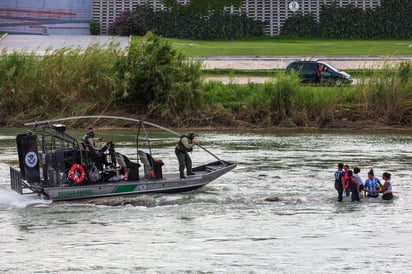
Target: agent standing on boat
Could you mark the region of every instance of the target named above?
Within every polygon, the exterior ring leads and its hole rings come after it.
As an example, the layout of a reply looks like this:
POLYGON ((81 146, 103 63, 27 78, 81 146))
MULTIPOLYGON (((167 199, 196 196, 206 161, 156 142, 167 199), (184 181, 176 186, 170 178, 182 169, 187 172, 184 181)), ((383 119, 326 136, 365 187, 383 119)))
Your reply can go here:
POLYGON ((192 172, 192 162, 190 157, 188 153, 189 152, 193 151, 193 147, 196 143, 195 144, 194 137, 195 137, 194 133, 189 133, 186 135, 182 135, 177 145, 176 146, 175 151, 179 164, 179 168, 180 178, 186 178, 184 174, 184 171, 186 167, 187 174, 188 176, 196 174, 192 172))
POLYGON ((338 170, 334 172, 335 178, 335 188, 338 193, 338 201, 341 202, 342 202, 343 197, 344 183, 343 177, 345 173, 343 170, 343 163, 338 163, 338 170))
POLYGON ((383 181, 384 179, 384 183, 383 185, 380 192, 383 193, 382 199, 385 200, 390 200, 393 198, 392 189, 391 178, 391 174, 387 172, 384 172, 382 176, 383 181))

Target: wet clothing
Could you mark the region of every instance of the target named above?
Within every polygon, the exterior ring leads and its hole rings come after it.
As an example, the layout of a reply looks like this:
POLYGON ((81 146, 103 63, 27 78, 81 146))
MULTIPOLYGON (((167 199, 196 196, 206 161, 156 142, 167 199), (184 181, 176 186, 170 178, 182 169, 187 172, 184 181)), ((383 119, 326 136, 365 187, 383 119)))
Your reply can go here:
POLYGON ((366 179, 365 184, 365 190, 368 190, 373 192, 367 192, 366 196, 375 198, 379 196, 377 186, 381 184, 378 178, 374 177, 371 181, 368 177, 368 179, 366 179))
POLYGON ((385 200, 389 200, 393 199, 393 195, 391 191, 390 193, 383 194, 382 199, 385 200))
POLYGON ((364 188, 364 184, 359 174, 358 173, 353 175, 356 179, 359 185, 359 189, 361 192, 364 188))
POLYGON ((391 200, 393 198, 392 189, 392 185, 390 181, 388 180, 389 181, 385 181, 389 183, 389 185, 387 189, 383 193, 382 199, 385 200, 391 200))
POLYGON ((349 179, 349 177, 347 173, 348 172, 344 172, 343 181, 344 179, 344 190, 347 197, 350 195, 349 179))
POLYGON ((335 174, 335 188, 338 193, 338 201, 341 202, 343 198, 343 187, 342 182, 344 174, 344 171, 342 170, 336 170, 334 176, 335 174))
POLYGON ((349 180, 349 186, 351 193, 351 200, 352 202, 356 201, 360 201, 360 199, 358 189, 358 184, 357 182, 353 182, 352 178, 354 178, 354 176, 348 178, 349 180))
POLYGON ((192 168, 192 162, 190 157, 188 153, 192 151, 195 144, 192 139, 185 135, 184 135, 182 136, 181 136, 179 141, 175 149, 175 153, 177 157, 179 164, 179 168, 180 178, 184 178, 184 170, 186 167, 187 175, 193 175, 192 168))

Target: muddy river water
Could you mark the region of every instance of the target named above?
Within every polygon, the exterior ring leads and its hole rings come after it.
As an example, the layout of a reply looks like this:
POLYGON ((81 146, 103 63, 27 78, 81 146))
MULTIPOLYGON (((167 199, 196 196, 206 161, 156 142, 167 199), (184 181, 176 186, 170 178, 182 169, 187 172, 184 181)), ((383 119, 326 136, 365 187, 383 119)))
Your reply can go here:
MULTIPOLYGON (((9 189, 9 165, 17 165, 15 142, 15 131, 1 129, 0 135, 0 273, 412 273, 412 209, 411 196, 412 131, 299 131, 247 132, 227 131, 221 132, 209 131, 197 132, 200 143, 222 159, 237 162, 237 168, 202 189, 180 194, 158 194, 88 201, 51 203, 40 200, 35 196, 20 196, 9 189), (367 172, 371 167, 379 177, 385 171, 391 172, 395 199, 386 203, 378 199, 364 199, 357 203, 337 203, 333 177, 338 161, 360 167, 362 179, 366 179, 367 172)), ((177 170, 177 162, 173 150, 175 138, 159 138, 154 141, 162 147, 153 151, 165 162, 163 173, 177 170)), ((122 138, 128 132, 103 132, 102 134, 115 136, 116 149, 128 155, 131 144, 122 138)), ((214 159, 199 147, 191 155, 195 165, 214 159)))

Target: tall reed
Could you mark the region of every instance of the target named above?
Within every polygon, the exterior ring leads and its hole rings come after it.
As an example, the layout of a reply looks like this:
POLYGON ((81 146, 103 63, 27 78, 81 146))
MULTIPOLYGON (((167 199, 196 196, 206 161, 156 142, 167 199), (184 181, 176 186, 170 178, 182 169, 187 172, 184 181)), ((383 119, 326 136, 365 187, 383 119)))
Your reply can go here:
POLYGON ((0 112, 2 117, 6 116, 11 123, 18 113, 28 118, 40 119, 63 114, 77 115, 102 111, 111 99, 111 95, 120 85, 114 66, 120 52, 117 45, 113 44, 106 47, 95 45, 89 46, 86 50, 65 48, 53 51, 49 50, 44 57, 40 58, 29 52, 3 52, 0 61, 0 71, 4 72, 0 75, 0 112))
POLYGON ((174 50, 169 43, 149 34, 139 42, 133 42, 127 50, 120 49, 116 43, 106 46, 92 45, 85 50, 65 48, 53 51, 49 50, 45 56, 40 58, 30 52, 2 51, 0 59, 0 124, 5 125, 28 120, 75 115, 98 114, 113 111, 136 112, 148 114, 150 118, 165 121, 173 126, 223 125, 228 126, 309 126, 322 127, 339 124, 345 121, 352 122, 356 121, 408 126, 412 126, 412 62, 404 62, 396 67, 388 66, 381 70, 365 71, 356 84, 342 87, 328 86, 302 85, 296 74, 286 75, 281 71, 264 84, 249 83, 245 85, 236 84, 232 82, 226 85, 219 82, 202 82, 200 62, 191 60, 174 50))
POLYGON ((410 125, 412 122, 412 62, 403 62, 396 68, 391 67, 393 66, 386 65, 384 69, 375 72, 374 74, 362 79, 356 87, 356 92, 360 94, 356 99, 356 103, 360 104, 360 111, 363 117, 370 119, 377 119, 387 124, 403 124, 410 125))
POLYGON ((285 75, 279 72, 274 79, 263 84, 233 85, 226 85, 213 82, 204 85, 204 104, 212 108, 212 105, 231 109, 233 118, 242 120, 252 126, 307 126, 322 127, 328 126, 341 127, 345 123, 349 124, 356 122, 360 122, 365 125, 373 124, 404 125, 408 126, 412 125, 412 67, 410 62, 400 63, 398 68, 388 67, 383 70, 377 70, 371 74, 368 70, 357 84, 342 87, 334 86, 302 85, 296 75, 285 75))

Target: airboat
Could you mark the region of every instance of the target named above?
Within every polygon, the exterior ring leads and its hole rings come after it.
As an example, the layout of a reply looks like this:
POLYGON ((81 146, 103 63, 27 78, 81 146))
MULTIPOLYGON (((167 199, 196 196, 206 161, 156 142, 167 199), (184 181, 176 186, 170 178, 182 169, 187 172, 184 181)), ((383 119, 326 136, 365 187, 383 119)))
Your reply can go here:
POLYGON ((179 172, 163 173, 163 159, 152 156, 152 147, 147 128, 157 128, 178 136, 182 135, 172 130, 150 122, 126 117, 98 115, 100 116, 79 116, 32 122, 23 125, 32 128, 26 132, 16 136, 16 142, 19 162, 18 167, 10 166, 10 175, 11 189, 22 195, 29 194, 37 194, 43 198, 54 201, 62 201, 125 195, 134 195, 146 193, 175 193, 188 191, 200 188, 225 174, 237 166, 233 162, 222 160, 201 145, 197 145, 213 156, 216 160, 192 168, 195 175, 180 178, 179 172), (110 142, 105 145, 103 149, 97 150, 69 133, 66 129, 65 121, 82 119, 109 119, 120 120, 132 123, 137 128, 136 139, 136 148, 126 153, 118 153, 110 142), (140 139, 145 139, 147 151, 142 150, 138 143, 140 139))

